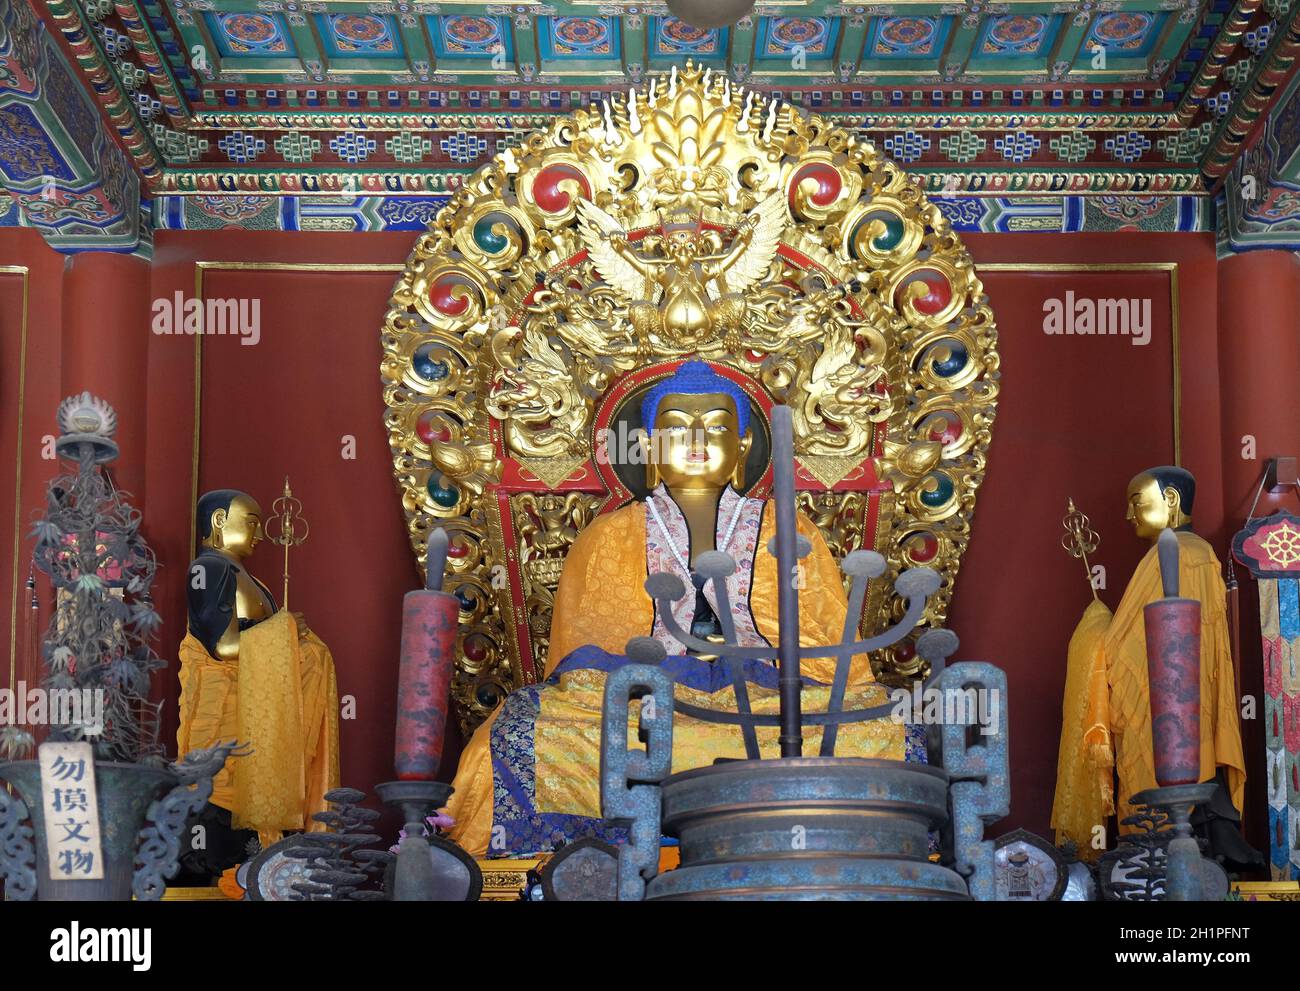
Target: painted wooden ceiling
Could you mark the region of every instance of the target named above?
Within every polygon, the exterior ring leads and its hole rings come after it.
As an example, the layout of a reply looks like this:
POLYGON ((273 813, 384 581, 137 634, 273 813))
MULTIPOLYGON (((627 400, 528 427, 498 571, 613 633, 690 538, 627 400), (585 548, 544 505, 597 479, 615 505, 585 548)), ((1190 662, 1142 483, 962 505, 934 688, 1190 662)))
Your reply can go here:
POLYGON ((544 121, 690 59, 856 128, 937 189, 989 192, 1193 192, 1209 189, 1222 176, 1290 73, 1300 46, 1299 0, 1114 0, 851 4, 825 0, 761 5, 731 28, 699 30, 670 15, 663 4, 566 1, 505 4, 288 0, 37 0, 37 9, 58 34, 153 192, 424 192, 444 189, 544 121))
POLYGON ((928 2, 892 5, 888 14, 822 1, 763 9, 734 27, 706 30, 643 7, 566 3, 507 7, 476 4, 268 3, 251 0, 167 0, 184 49, 195 56, 208 52, 190 88, 191 99, 210 105, 223 103, 222 83, 248 84, 260 89, 319 84, 380 88, 446 84, 508 86, 543 81, 562 86, 602 86, 691 58, 741 77, 779 85, 986 83, 1012 84, 1057 79, 1146 90, 1142 100, 1155 104, 1175 98, 1185 87, 1189 69, 1205 50, 1196 3, 1159 8, 1154 0, 1122 0, 1092 17, 1065 10, 1077 5, 1025 1, 967 13, 961 5, 928 2), (1173 70, 1180 58, 1188 63, 1181 73, 1173 70))

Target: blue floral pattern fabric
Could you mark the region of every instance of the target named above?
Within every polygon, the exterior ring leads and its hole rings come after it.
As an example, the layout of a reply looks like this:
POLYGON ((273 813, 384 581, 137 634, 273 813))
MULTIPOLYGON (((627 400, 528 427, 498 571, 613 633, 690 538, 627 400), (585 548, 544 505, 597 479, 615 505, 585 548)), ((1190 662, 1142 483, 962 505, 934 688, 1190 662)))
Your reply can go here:
MULTIPOLYGON (((534 729, 540 714, 540 693, 557 684, 565 672, 582 669, 610 672, 632 661, 590 646, 577 649, 557 667, 546 682, 511 692, 492 727, 491 736, 494 788, 493 834, 489 848, 489 856, 514 856, 550 851, 577 839, 592 837, 617 845, 626 840, 627 829, 597 818, 559 813, 539 813, 536 808, 534 729)), ((683 655, 665 657, 661 665, 679 685, 704 691, 718 691, 732 683, 726 666, 683 655)), ((925 726, 908 723, 905 733, 905 759, 910 762, 927 763, 925 726)), ((776 687, 779 674, 773 665, 760 661, 745 661, 743 671, 748 682, 766 687, 776 687)))

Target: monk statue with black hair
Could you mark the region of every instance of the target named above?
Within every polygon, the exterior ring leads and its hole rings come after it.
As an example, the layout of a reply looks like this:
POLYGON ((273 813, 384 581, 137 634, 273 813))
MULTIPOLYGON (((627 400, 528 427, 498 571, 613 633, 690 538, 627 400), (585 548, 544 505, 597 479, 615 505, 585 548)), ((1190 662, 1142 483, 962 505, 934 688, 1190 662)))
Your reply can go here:
POLYGON ((232 739, 251 746, 252 754, 230 760, 215 780, 210 804, 203 817, 220 835, 209 838, 209 849, 226 841, 227 851, 206 856, 208 866, 223 869, 244 858, 242 849, 230 849, 231 832, 255 831, 263 848, 278 840, 285 830, 323 829, 310 816, 327 808, 323 794, 339 784, 338 705, 334 667, 329 650, 298 615, 279 609, 268 587, 246 570, 245 562, 263 538, 261 508, 251 495, 225 488, 204 494, 198 502, 197 522, 200 551, 187 573, 188 631, 179 649, 181 694, 178 751, 182 753, 232 739))
POLYGON ((1139 473, 1128 483, 1126 519, 1150 547, 1136 569, 1113 616, 1099 600, 1090 604, 1070 643, 1070 655, 1089 667, 1084 698, 1066 699, 1066 712, 1084 714, 1078 753, 1061 753, 1053 821, 1059 840, 1067 838, 1092 846, 1090 833, 1112 810, 1120 821, 1136 811, 1129 801, 1135 794, 1156 784, 1143 608, 1164 596, 1156 542, 1166 528, 1176 531, 1179 545, 1179 595, 1201 602, 1201 781, 1218 780, 1222 786, 1216 801, 1224 816, 1239 819, 1246 777, 1221 565, 1209 543, 1191 531, 1196 479, 1181 467, 1159 466, 1139 473), (1112 765, 1118 780, 1118 804, 1112 790, 1112 765))

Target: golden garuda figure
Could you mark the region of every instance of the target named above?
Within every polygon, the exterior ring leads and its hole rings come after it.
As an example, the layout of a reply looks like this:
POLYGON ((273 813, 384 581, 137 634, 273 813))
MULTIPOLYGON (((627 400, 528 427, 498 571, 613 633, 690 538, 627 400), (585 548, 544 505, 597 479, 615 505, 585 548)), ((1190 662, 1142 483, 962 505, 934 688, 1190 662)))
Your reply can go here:
POLYGON ((699 223, 660 224, 659 231, 633 243, 615 219, 586 199, 579 203, 579 231, 598 274, 625 299, 641 352, 649 358, 667 345, 692 348, 720 333, 735 335, 743 323, 745 311, 744 293, 768 275, 787 218, 786 206, 777 195, 769 195, 736 227, 730 247, 722 251, 722 238, 699 223))
MULTIPOLYGON (((703 589, 676 604, 685 629, 732 621, 739 637, 767 638, 774 628, 774 563, 765 550, 771 477, 768 413, 776 402, 792 408, 805 561, 805 643, 838 642, 846 623, 870 635, 903 614, 892 581, 903 568, 927 564, 944 578, 926 610, 925 626, 943 623, 984 467, 998 391, 996 326, 970 259, 946 219, 911 180, 867 143, 825 121, 691 66, 535 132, 466 181, 420 237, 392 296, 383 332, 382 379, 396 476, 415 554, 422 563, 430 530, 443 526, 452 537, 447 586, 462 602, 454 694, 469 741, 457 779, 458 836, 475 852, 534 852, 595 827, 600 687, 630 635, 656 636, 659 620, 642 584, 655 571, 678 572, 688 583, 699 552, 726 547, 739 562, 724 618, 703 589), (888 568, 850 617, 835 560, 860 547, 881 552, 888 568)), ((855 663, 852 688, 865 702, 923 671, 911 640, 855 663)), ((745 752, 724 726, 676 732, 675 770, 745 752)), ((900 758, 910 749, 901 726, 869 726, 847 751, 900 758)), ((709 658, 675 655, 681 691, 714 692, 709 658)), ((753 671, 753 700, 761 706, 766 674, 753 671)), ((816 693, 825 673, 809 669, 807 690, 816 693)))

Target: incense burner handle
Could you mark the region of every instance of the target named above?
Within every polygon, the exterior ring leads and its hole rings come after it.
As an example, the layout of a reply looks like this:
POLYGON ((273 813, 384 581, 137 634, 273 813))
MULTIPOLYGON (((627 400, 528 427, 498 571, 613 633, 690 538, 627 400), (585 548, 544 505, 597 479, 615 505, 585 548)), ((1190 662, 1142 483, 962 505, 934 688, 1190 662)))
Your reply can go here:
POLYGON ((233 742, 219 743, 210 748, 192 751, 171 767, 178 780, 168 794, 152 803, 147 816, 150 824, 141 830, 139 835, 132 889, 136 900, 160 900, 165 890, 165 879, 174 877, 178 869, 182 833, 188 819, 202 809, 212 794, 214 777, 223 767, 228 757, 245 755, 247 748, 241 749, 233 742))
POLYGON ((985 701, 985 711, 994 715, 989 725, 979 727, 974 734, 975 740, 968 740, 969 727, 966 723, 946 722, 942 725, 943 765, 949 775, 955 869, 965 878, 972 898, 982 901, 995 901, 995 843, 984 838, 984 828, 1009 814, 1008 742, 1005 673, 994 665, 982 662, 962 662, 946 668, 938 681, 945 699, 973 688, 985 701))
POLYGON ((662 796, 659 783, 671 772, 674 702, 673 681, 660 667, 633 663, 611 672, 606 681, 602 721, 601 786, 602 815, 608 820, 629 825, 629 841, 619 848, 617 900, 643 900, 647 882, 657 871, 661 833, 662 796), (642 699, 638 736, 646 745, 645 751, 628 749, 627 730, 631 701, 642 699))
POLYGON ((5 899, 15 901, 28 901, 34 898, 37 888, 35 868, 36 852, 33 840, 33 827, 24 824, 29 818, 29 810, 17 793, 11 794, 0 785, 0 875, 5 881, 5 899))

